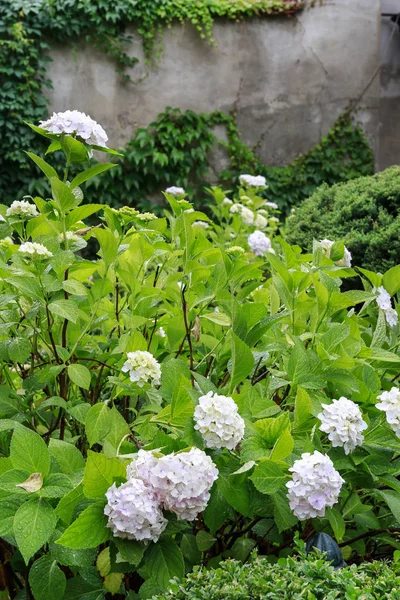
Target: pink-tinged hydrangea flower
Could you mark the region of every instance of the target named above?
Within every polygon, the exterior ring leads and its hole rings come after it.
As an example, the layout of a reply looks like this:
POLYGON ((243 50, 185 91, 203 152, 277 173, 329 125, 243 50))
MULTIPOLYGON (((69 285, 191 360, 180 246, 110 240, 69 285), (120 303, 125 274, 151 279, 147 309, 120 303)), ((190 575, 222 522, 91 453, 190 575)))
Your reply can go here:
POLYGON ((107 526, 111 529, 114 536, 138 541, 149 540, 157 542, 161 534, 167 526, 168 522, 163 515, 157 499, 153 492, 142 480, 132 478, 126 483, 117 488, 115 483, 106 491, 107 503, 104 509, 104 513, 108 518, 108 522, 107 526))
POLYGON ((130 380, 135 383, 140 387, 147 383, 151 383, 151 385, 155 386, 160 384, 161 371, 159 363, 157 361, 151 353, 146 351, 127 352, 127 359, 122 368, 122 372, 129 372, 130 380))
POLYGON ((38 258, 49 258, 53 256, 52 252, 51 252, 43 245, 39 243, 33 242, 26 242, 21 244, 19 248, 19 252, 27 255, 34 256, 38 258))
POLYGON ((361 446, 364 440, 362 433, 367 427, 367 423, 362 419, 362 414, 357 404, 343 396, 329 405, 322 404, 323 411, 317 417, 321 422, 320 430, 328 434, 328 437, 331 442, 333 447, 343 447, 346 455, 353 451, 356 446, 361 446))
POLYGON ((262 175, 254 176, 247 174, 242 174, 244 175, 240 175, 239 180, 242 185, 246 185, 250 187, 258 188, 262 188, 266 187, 266 181, 265 177, 261 176, 262 175))
POLYGON ((337 501, 344 480, 336 470, 331 460, 328 456, 316 451, 312 454, 308 453, 303 453, 300 459, 295 461, 293 467, 289 469, 293 474, 292 480, 287 483, 288 492, 287 496, 289 500, 290 507, 296 517, 301 520, 325 515, 325 511, 327 507, 331 508, 337 501))
MULTIPOLYGON (((344 246, 344 253, 343 258, 335 262, 336 266, 351 267, 352 256, 349 250, 344 246)), ((334 241, 327 239, 322 239, 320 244, 325 255, 330 258, 331 251, 334 241)))
POLYGON ((184 189, 185 188, 173 186, 169 187, 164 192, 173 196, 178 196, 183 195, 186 193, 184 189))
POLYGON ((238 413, 238 407, 232 398, 211 392, 205 395, 200 397, 194 413, 195 429, 200 432, 205 442, 206 448, 223 448, 234 449, 243 438, 245 426, 244 421, 238 413))
POLYGON ((260 256, 265 254, 269 252, 274 252, 271 245, 271 241, 262 231, 256 230, 248 236, 248 243, 251 250, 256 256, 260 256))
POLYGON ((89 116, 84 113, 77 110, 68 110, 64 112, 54 113, 50 119, 40 122, 40 127, 53 134, 65 134, 77 137, 84 141, 86 144, 94 146, 107 147, 108 138, 106 133, 100 125, 89 116))
POLYGON ((398 314, 396 310, 392 307, 391 298, 389 294, 385 288, 381 286, 377 289, 378 295, 376 301, 380 309, 384 311, 386 321, 390 327, 396 326, 398 322, 398 314))
POLYGON ((39 213, 38 213, 36 205, 23 200, 18 202, 17 200, 12 202, 11 206, 6 210, 6 216, 18 216, 24 218, 36 217, 39 213))
POLYGON ((183 452, 179 454, 172 454, 156 459, 151 452, 139 451, 138 457, 128 468, 128 476, 139 477, 153 492, 164 509, 175 513, 180 520, 194 520, 206 507, 210 497, 210 490, 218 475, 218 471, 211 459, 201 449, 193 448, 188 452, 183 452))
POLYGON ((380 394, 377 398, 382 401, 375 405, 378 409, 386 413, 386 419, 391 428, 400 439, 400 389, 396 387, 392 387, 390 391, 385 391, 380 394))

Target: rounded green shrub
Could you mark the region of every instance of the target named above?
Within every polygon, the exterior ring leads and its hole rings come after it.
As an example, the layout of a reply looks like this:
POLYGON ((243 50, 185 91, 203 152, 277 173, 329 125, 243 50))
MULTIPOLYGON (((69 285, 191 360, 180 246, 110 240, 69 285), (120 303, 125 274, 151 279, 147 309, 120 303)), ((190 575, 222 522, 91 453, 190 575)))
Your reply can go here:
POLYGON ((181 582, 175 580, 171 585, 171 590, 167 593, 153 597, 153 600, 220 600, 293 600, 303 598, 307 600, 337 600, 346 598, 348 600, 395 600, 399 598, 398 588, 400 583, 400 569, 395 565, 391 568, 387 563, 381 562, 365 563, 359 566, 354 565, 348 568, 336 570, 322 558, 311 557, 298 559, 293 558, 281 559, 273 565, 264 558, 254 558, 244 565, 234 560, 224 561, 216 570, 196 569, 181 582))
POLYGON ((361 177, 346 183, 340 183, 330 187, 324 184, 309 198, 293 211, 286 221, 285 238, 289 243, 298 245, 307 251, 312 249, 313 239, 320 240, 326 238, 333 240, 341 239, 353 255, 353 266, 359 266, 382 273, 399 262, 400 258, 400 167, 395 166, 373 176, 361 177))

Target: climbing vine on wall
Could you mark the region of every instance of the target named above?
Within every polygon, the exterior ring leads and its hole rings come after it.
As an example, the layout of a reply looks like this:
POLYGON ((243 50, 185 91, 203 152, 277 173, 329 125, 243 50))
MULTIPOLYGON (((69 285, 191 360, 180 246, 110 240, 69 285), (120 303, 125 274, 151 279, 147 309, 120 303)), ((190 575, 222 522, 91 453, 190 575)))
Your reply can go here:
MULTIPOLYGON (((45 193, 22 149, 31 146, 31 131, 23 121, 37 122, 47 115, 47 107, 43 92, 51 84, 46 77, 47 49, 52 38, 65 43, 81 39, 101 49, 115 60, 116 68, 123 74, 139 60, 123 51, 129 39, 125 31, 128 24, 134 24, 143 41, 146 59, 150 61, 157 57, 159 34, 175 20, 190 21, 198 30, 201 37, 213 43, 212 28, 215 18, 222 17, 238 20, 253 15, 261 16, 292 13, 302 8, 304 2, 293 0, 196 0, 141 0, 3 0, 0 4, 0 154, 1 158, 0 181, 0 199, 6 203, 25 194, 45 193)), ((255 171, 266 176, 269 183, 268 195, 286 210, 308 195, 323 181, 330 183, 371 173, 374 159, 361 129, 353 125, 348 115, 343 116, 317 147, 287 167, 270 167, 262 163, 254 150, 247 147, 240 138, 234 118, 218 111, 207 115, 168 109, 146 128, 138 130, 124 151, 119 166, 102 179, 100 191, 94 185, 88 190, 87 199, 98 202, 100 196, 115 205, 121 203, 146 205, 150 196, 169 184, 182 185, 189 189, 199 183, 208 181, 208 155, 215 142, 213 126, 226 125, 228 136, 226 147, 230 160, 230 168, 219 175, 227 185, 234 182, 240 172, 255 171)))

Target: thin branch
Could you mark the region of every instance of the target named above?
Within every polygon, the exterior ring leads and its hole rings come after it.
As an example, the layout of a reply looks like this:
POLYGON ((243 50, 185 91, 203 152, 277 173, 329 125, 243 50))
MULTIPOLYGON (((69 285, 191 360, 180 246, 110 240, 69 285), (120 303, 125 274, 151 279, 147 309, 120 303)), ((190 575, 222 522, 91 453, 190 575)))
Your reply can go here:
POLYGON ((349 540, 347 540, 338 544, 340 548, 341 547, 348 545, 350 545, 355 542, 359 540, 378 535, 384 533, 400 533, 400 528, 383 528, 381 529, 373 530, 359 535, 349 540))

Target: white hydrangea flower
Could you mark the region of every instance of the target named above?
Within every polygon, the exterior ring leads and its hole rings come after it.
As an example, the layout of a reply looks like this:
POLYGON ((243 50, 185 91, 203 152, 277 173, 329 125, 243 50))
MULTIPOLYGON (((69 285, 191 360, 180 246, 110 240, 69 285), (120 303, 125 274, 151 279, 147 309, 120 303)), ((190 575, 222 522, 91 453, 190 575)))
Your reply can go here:
POLYGON ((194 223, 193 221, 192 227, 197 227, 203 229, 208 229, 209 227, 209 223, 202 221, 195 221, 194 223))
POLYGON ((158 332, 157 332, 160 337, 164 338, 166 337, 166 333, 163 327, 159 327, 158 332))
POLYGON ((84 113, 77 110, 68 110, 64 112, 54 113, 50 119, 40 122, 40 127, 54 134, 67 134, 80 138, 89 145, 107 147, 108 136, 102 127, 89 116, 84 113))
POLYGON ((242 206, 240 213, 242 220, 245 224, 249 226, 253 225, 254 221, 254 214, 252 210, 245 206, 242 206))
POLYGON ((264 205, 265 206, 269 208, 277 210, 279 208, 277 204, 273 202, 269 201, 266 201, 264 205))
POLYGON ((259 229, 264 229, 267 225, 267 220, 262 214, 258 213, 255 218, 254 222, 254 226, 258 228, 259 229))
POLYGON ((303 453, 300 459, 295 461, 293 466, 288 470, 293 473, 292 478, 286 485, 288 492, 287 496, 289 500, 290 507, 296 517, 301 520, 325 515, 325 511, 327 507, 331 508, 337 501, 344 480, 336 470, 330 458, 326 455, 321 454, 318 450, 312 454, 308 453, 303 453))
MULTIPOLYGON (((348 249, 344 246, 344 254, 343 258, 335 262, 336 265, 341 266, 347 267, 351 267, 352 256, 348 249)), ((324 239, 319 242, 325 255, 330 258, 331 249, 334 243, 334 241, 328 239, 324 239)))
POLYGON ((396 436, 400 438, 400 389, 396 387, 392 387, 390 391, 385 391, 380 394, 377 398, 382 401, 375 405, 378 409, 386 413, 386 419, 392 430, 395 432, 396 436))
POLYGON ((275 225, 279 223, 279 218, 275 217, 269 217, 269 222, 271 225, 275 225))
POLYGON ((256 230, 248 236, 248 243, 250 248, 256 256, 261 256, 268 252, 274 252, 271 245, 271 241, 262 231, 256 230))
POLYGON ((155 494, 142 480, 131 478, 128 482, 123 484, 117 488, 115 483, 106 491, 107 503, 104 509, 104 513, 108 518, 108 522, 107 526, 111 529, 114 536, 138 541, 149 540, 157 542, 161 534, 165 529, 168 523, 167 519, 164 517, 155 494))
POLYGON ((361 411, 356 403, 344 397, 342 397, 337 400, 334 399, 332 404, 322 404, 323 411, 316 416, 321 422, 320 431, 327 433, 333 447, 343 447, 346 455, 353 451, 357 446, 361 446, 364 440, 362 433, 367 427, 367 423, 363 420, 361 411))
POLYGON ((21 201, 16 200, 12 202, 11 206, 6 210, 6 216, 16 216, 28 218, 37 216, 39 214, 35 205, 23 200, 21 201))
POLYGON ((214 393, 211 391, 205 395, 200 397, 194 413, 195 429, 200 432, 205 442, 206 448, 226 448, 233 450, 243 438, 245 426, 244 421, 238 413, 238 407, 232 398, 214 393))
POLYGON ((1 240, 0 241, 0 247, 6 248, 14 245, 12 238, 8 236, 1 240))
MULTIPOLYGON (((126 471, 128 480, 133 479, 141 479, 145 484, 150 486, 150 482, 152 470, 157 466, 159 458, 157 458, 154 456, 152 451, 147 451, 140 449, 131 463, 127 465, 126 471)), ((154 493, 156 493, 155 489, 152 488, 154 493)))
POLYGON ((259 188, 266 187, 266 181, 265 177, 261 176, 262 175, 254 176, 247 174, 242 174, 244 175, 240 175, 239 180, 242 185, 246 185, 250 187, 259 188))
POLYGON ((227 197, 225 197, 222 202, 222 205, 229 206, 233 205, 233 201, 227 197))
POLYGON ((210 490, 218 475, 218 470, 210 458, 201 450, 193 447, 189 452, 183 452, 179 454, 171 454, 157 459, 149 452, 138 457, 136 463, 130 470, 130 474, 142 477, 144 482, 153 490, 157 498, 165 509, 175 513, 179 520, 194 520, 206 507, 210 497, 210 490))
POLYGON ((144 384, 149 383, 154 386, 159 385, 160 383, 161 372, 160 365, 151 353, 146 351, 127 352, 127 359, 122 368, 122 372, 129 372, 130 378, 131 381, 137 383, 139 387, 143 387, 144 384))
POLYGON ((227 249, 228 254, 229 253, 237 253, 241 254, 245 253, 245 249, 243 247, 239 246, 232 246, 227 249))
POLYGON ((39 243, 33 242, 26 242, 21 244, 19 248, 19 252, 29 255, 38 257, 49 258, 53 256, 53 253, 48 250, 45 246, 39 243))
POLYGON ((138 213, 136 216, 137 219, 143 221, 149 221, 156 220, 157 218, 157 216, 152 213, 148 212, 143 212, 145 213, 138 213))
POLYGON ((377 289, 378 295, 376 301, 380 309, 384 310, 386 321, 390 327, 396 326, 398 322, 398 314, 396 310, 392 307, 391 298, 389 294, 385 288, 381 286, 377 289))
POLYGON ((230 208, 229 212, 233 214, 238 213, 240 213, 243 207, 244 206, 238 203, 236 204, 232 204, 231 208, 230 208))
POLYGON ((173 196, 178 196, 183 195, 186 193, 184 189, 185 188, 173 186, 169 187, 164 192, 173 196))

